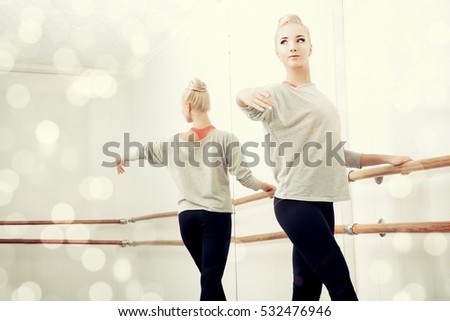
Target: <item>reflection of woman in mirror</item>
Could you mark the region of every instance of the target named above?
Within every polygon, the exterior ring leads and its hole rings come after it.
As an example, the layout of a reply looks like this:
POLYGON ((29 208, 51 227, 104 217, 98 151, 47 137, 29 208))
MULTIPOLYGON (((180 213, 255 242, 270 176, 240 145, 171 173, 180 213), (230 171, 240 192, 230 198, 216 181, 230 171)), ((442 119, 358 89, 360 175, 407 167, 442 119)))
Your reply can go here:
POLYGON ((181 235, 184 243, 190 253, 201 273, 201 293, 200 300, 226 300, 221 281, 225 268, 231 237, 231 219, 232 205, 229 181, 228 170, 244 186, 254 190, 262 189, 267 192, 273 192, 276 188, 255 178, 247 167, 243 167, 244 158, 237 139, 233 134, 214 128, 208 116, 210 105, 209 95, 205 83, 197 79, 193 79, 185 90, 181 100, 182 114, 188 123, 193 123, 193 127, 187 132, 178 134, 160 142, 147 143, 143 148, 132 150, 129 157, 123 157, 118 161, 117 170, 120 175, 124 172, 124 163, 130 160, 146 159, 152 164, 166 166, 173 177, 180 193, 178 215, 181 235))
POLYGON ((277 220, 293 244, 293 300, 319 300, 323 284, 326 286, 332 300, 358 300, 345 259, 334 237, 334 217, 333 202, 349 200, 349 192, 346 166, 359 168, 364 166, 388 163, 397 166, 411 159, 406 156, 363 154, 344 150, 340 135, 340 122, 337 109, 316 87, 311 81, 309 62, 312 48, 309 30, 296 15, 286 15, 279 20, 275 41, 276 54, 286 69, 286 80, 260 88, 248 88, 240 90, 237 95, 237 103, 252 120, 262 121, 266 132, 270 135, 272 145, 271 156, 275 164, 273 170, 278 186, 274 201, 274 208, 277 220))

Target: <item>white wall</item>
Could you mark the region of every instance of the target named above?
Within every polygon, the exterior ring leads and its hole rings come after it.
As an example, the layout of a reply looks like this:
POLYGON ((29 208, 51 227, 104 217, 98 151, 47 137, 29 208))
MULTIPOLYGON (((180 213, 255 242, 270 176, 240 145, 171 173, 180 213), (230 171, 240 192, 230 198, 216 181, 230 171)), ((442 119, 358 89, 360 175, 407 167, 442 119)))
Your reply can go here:
MULTIPOLYGON (((103 159, 102 148, 104 143, 116 137, 116 131, 122 132, 129 124, 130 115, 119 109, 132 99, 131 81, 127 77, 115 76, 117 84, 114 99, 93 98, 84 100, 82 104, 68 98, 68 89, 79 80, 79 76, 61 76, 49 74, 9 73, 0 77, 0 126, 2 134, 0 168, 3 187, 1 191, 1 220, 44 220, 99 219, 118 218, 132 214, 125 204, 114 197, 117 185, 111 169, 100 167, 103 159), (45 121, 51 121, 53 125, 46 127, 38 127, 45 121)), ((119 248, 109 247, 22 245, 1 245, 0 256, 0 299, 5 300, 88 300, 92 298, 123 298, 125 285, 120 283, 114 273, 116 263, 125 253, 119 248)), ((1 238, 86 239, 113 239, 120 235, 119 227, 101 227, 73 225, 69 226, 1 226, 0 231, 1 238)), ((128 196, 133 194, 130 187, 128 196)))
MULTIPOLYGON (((114 169, 100 166, 105 159, 102 148, 107 141, 123 142, 123 133, 129 133, 132 141, 147 142, 188 129, 180 114, 180 96, 189 79, 196 76, 208 83, 212 102, 211 119, 216 127, 233 131, 242 141, 262 142, 262 126, 249 120, 236 108, 234 98, 238 89, 283 80, 284 72, 273 51, 273 37, 277 19, 288 11, 299 14, 311 30, 313 53, 311 59, 312 79, 341 110, 345 136, 351 149, 366 152, 407 154, 416 159, 448 154, 449 89, 450 85, 448 6, 445 1, 361 1, 345 0, 342 6, 331 0, 236 1, 213 1, 156 56, 132 77, 115 75, 117 93, 108 99, 92 98, 78 108, 67 96, 67 90, 77 78, 52 75, 12 73, 0 76, 0 175, 0 216, 2 220, 65 218, 85 219, 123 218, 176 210, 177 190, 166 170, 131 164, 125 175, 117 176, 114 169), (38 142, 34 131, 42 120, 52 120, 60 128, 57 143, 46 145, 38 142), (8 96, 8 90, 17 83, 28 88, 30 101, 21 108, 24 91, 8 96)), ((17 245, 0 245, 0 300, 197 300, 199 295, 199 274, 185 247, 113 247, 17 245)), ((450 296, 448 235, 391 234, 383 238, 376 235, 336 236, 346 257, 361 300, 448 300, 450 296)), ((373 223, 382 217, 386 222, 447 220, 449 169, 441 169, 409 174, 405 177, 387 177, 381 186, 369 180, 351 184, 352 201, 336 204, 336 224, 373 223)), ((289 300, 291 292, 291 246, 287 239, 243 245, 232 245, 223 281, 228 300, 289 300)), ((0 227, 0 238, 75 238, 144 240, 180 238, 176 218, 168 218, 123 226, 17 227, 0 227)), ((280 231, 269 199, 235 208, 235 236, 280 231)), ((258 177, 273 183, 270 169, 262 163, 254 171, 258 177)), ((253 192, 233 183, 235 198, 249 195, 253 192)), ((324 289, 323 300, 329 299, 324 289)))
MULTIPOLYGON (((416 159, 448 155, 450 144, 448 139, 450 114, 448 91, 450 87, 450 64, 448 60, 450 52, 450 30, 448 24, 450 9, 447 1, 345 1, 344 11, 349 135, 352 149, 366 152, 404 154, 416 159)), ((449 234, 390 234, 383 238, 377 235, 359 235, 355 239, 358 292, 363 300, 450 300, 450 276, 448 267, 450 263, 449 234)), ((376 185, 373 179, 352 184, 354 214, 356 223, 375 223, 381 218, 388 222, 448 221, 450 169, 445 168, 413 173, 408 176, 386 177, 381 185, 376 185)))

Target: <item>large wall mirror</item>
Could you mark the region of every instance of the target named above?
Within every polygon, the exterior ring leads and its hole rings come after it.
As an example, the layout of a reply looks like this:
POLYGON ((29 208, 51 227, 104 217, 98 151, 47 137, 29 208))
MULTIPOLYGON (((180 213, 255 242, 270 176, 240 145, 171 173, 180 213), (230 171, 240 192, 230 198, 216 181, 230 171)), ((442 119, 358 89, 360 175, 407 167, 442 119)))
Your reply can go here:
MULTIPOLYGON (((179 244, 180 236, 177 217, 169 214, 177 210, 178 191, 167 170, 134 161, 120 177, 113 167, 104 165, 128 143, 156 141, 189 128, 181 114, 180 97, 189 80, 195 76, 206 82, 211 96, 211 119, 215 127, 234 133, 253 158, 251 169, 260 180, 275 184, 264 150, 264 132, 261 123, 249 120, 238 108, 235 99, 238 89, 284 81, 284 70, 274 51, 274 37, 278 19, 287 12, 299 15, 310 30, 313 48, 310 60, 312 80, 339 109, 346 147, 359 152, 409 155, 416 160, 448 154, 449 94, 450 11, 446 1, 345 1, 279 0, 275 1, 237 0, 185 0, 95 1, 43 0, 30 2, 2 1, 0 9, 0 222, 29 222, 28 225, 0 225, 0 300, 199 300, 200 275, 185 247, 179 244), (115 240, 122 244, 21 244, 6 240, 115 240), (54 222, 86 220, 90 224, 54 224, 54 222), (128 220, 161 213, 170 217, 128 220), (147 245, 132 246, 132 241, 150 241, 147 245), (46 220, 47 224, 33 225, 36 220, 46 220)), ((450 254, 448 233, 392 233, 382 238, 378 235, 335 235, 348 263, 360 300, 450 300, 450 254)), ((282 231, 275 218, 271 198, 265 198, 234 206, 232 242, 222 283, 228 300, 290 300, 292 282, 291 243, 285 238, 269 241, 239 242, 239 238, 282 231)), ((369 179, 351 184, 352 200, 335 204, 336 224, 375 223, 381 219, 390 222, 448 221, 449 172, 449 167, 388 177, 379 186, 369 179)), ((231 178, 232 198, 241 199, 254 193, 231 178)), ((330 300, 324 288, 321 300, 330 300)))

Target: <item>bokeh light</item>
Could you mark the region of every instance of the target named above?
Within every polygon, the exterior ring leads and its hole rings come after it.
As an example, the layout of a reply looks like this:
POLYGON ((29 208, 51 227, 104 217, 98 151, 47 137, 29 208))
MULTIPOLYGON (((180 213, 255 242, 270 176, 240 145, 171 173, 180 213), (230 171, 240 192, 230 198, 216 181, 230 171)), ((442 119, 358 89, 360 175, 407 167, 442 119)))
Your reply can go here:
POLYGON ((113 296, 113 291, 110 285, 104 282, 96 282, 89 287, 89 299, 92 301, 108 301, 112 300, 113 296))
POLYGON ((92 95, 91 93, 92 99, 96 97, 105 99, 110 98, 116 94, 117 88, 117 83, 114 77, 106 72, 102 71, 97 71, 90 74, 91 81, 92 95))
POLYGON ((67 93, 68 100, 72 105, 80 107, 86 105, 90 99, 98 98, 107 99, 112 97, 116 94, 118 86, 115 78, 111 76, 108 72, 100 70, 94 71, 91 70, 83 72, 68 88, 67 93))
POLYGON ((55 221, 63 220, 66 221, 73 221, 75 218, 75 212, 74 208, 70 205, 62 202, 57 204, 52 208, 51 213, 52 220, 55 221))
POLYGON ((101 249, 93 247, 85 250, 82 256, 82 260, 81 260, 83 265, 86 270, 93 272, 101 270, 105 265, 106 261, 106 257, 104 252, 101 249))
POLYGON ((42 36, 42 24, 37 21, 30 19, 25 19, 27 20, 22 20, 22 21, 19 27, 19 37, 24 43, 29 44, 34 44, 38 42, 41 38, 42 36))
POLYGON ((79 67, 79 63, 78 58, 76 54, 73 49, 67 48, 58 48, 60 49, 56 50, 53 56, 53 62, 58 71, 61 73, 73 72, 75 70, 79 67))
POLYGON ((0 49, 0 75, 5 74, 6 74, 11 71, 14 67, 15 63, 15 59, 14 55, 10 52, 6 50, 0 49))
POLYGON ((77 83, 76 82, 69 86, 66 93, 66 95, 67 99, 70 104, 76 107, 81 107, 86 105, 90 100, 90 98, 85 95, 84 94, 80 89, 77 83))
POLYGON ((417 301, 424 301, 426 298, 426 292, 423 286, 417 283, 410 283, 406 285, 403 290, 404 291, 409 294, 412 300, 417 301))
POLYGON ((412 183, 410 178, 406 176, 399 175, 391 178, 388 183, 388 191, 390 195, 396 198, 405 198, 411 193, 412 189, 412 183))
MULTIPOLYGON (((63 230, 59 227, 55 226, 45 226, 41 232, 40 237, 43 240, 47 240, 45 239, 52 240, 60 240, 64 239, 64 234, 63 230)), ((53 250, 58 248, 62 246, 62 244, 42 244, 47 248, 53 250)))
POLYGON ((50 120, 45 120, 38 124, 36 128, 36 136, 39 142, 43 144, 54 144, 59 139, 60 131, 58 125, 54 122, 50 120))
POLYGON ((16 84, 9 87, 6 94, 6 98, 10 106, 14 107, 15 108, 22 108, 28 105, 30 101, 30 93, 29 89, 25 86, 21 84, 16 84))
POLYGON ((411 301, 412 299, 409 293, 403 290, 400 291, 394 294, 393 301, 411 301))
POLYGON ((396 301, 424 301, 426 297, 426 292, 423 286, 419 284, 415 283, 410 283, 403 287, 403 289, 395 294, 393 300, 396 301))
POLYGON ((112 183, 110 179, 106 177, 87 177, 81 181, 79 187, 80 195, 87 200, 106 200, 110 198, 113 194, 114 188, 112 183))
POLYGON ((32 281, 29 281, 22 284, 13 292, 12 296, 12 300, 21 301, 38 301, 41 299, 42 295, 42 290, 40 286, 36 283, 32 281))
POLYGON ((369 276, 371 281, 377 284, 384 284, 388 283, 391 279, 393 275, 393 271, 391 263, 388 262, 384 260, 376 260, 370 265, 369 270, 369 276))
POLYGON ((160 301, 164 299, 164 288, 161 284, 152 282, 147 284, 143 287, 143 292, 142 292, 140 300, 147 301, 160 301))
POLYGON ((114 263, 113 268, 113 272, 114 276, 118 281, 123 283, 128 281, 131 278, 132 274, 132 268, 130 263, 129 260, 123 259, 119 259, 114 263))
POLYGON ((430 233, 425 236, 424 243, 424 248, 427 253, 432 256, 440 256, 444 254, 447 249, 448 245, 448 241, 446 237, 446 236, 441 233, 430 233))

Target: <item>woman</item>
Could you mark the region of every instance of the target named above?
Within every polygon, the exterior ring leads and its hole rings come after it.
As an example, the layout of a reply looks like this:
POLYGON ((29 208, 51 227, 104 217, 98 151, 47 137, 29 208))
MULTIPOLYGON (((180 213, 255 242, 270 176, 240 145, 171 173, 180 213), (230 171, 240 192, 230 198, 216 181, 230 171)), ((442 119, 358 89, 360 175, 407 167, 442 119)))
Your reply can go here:
POLYGON ((286 75, 285 81, 260 88, 248 88, 240 90, 237 95, 237 103, 252 120, 262 121, 266 131, 277 148, 271 149, 271 156, 275 161, 273 172, 278 185, 274 200, 274 207, 277 220, 293 244, 293 300, 319 300, 323 283, 327 288, 332 300, 357 300, 345 259, 334 237, 334 217, 333 202, 349 200, 346 166, 359 168, 365 166, 387 163, 394 165, 399 165, 411 159, 405 156, 362 154, 344 150, 340 135, 340 122, 337 109, 316 87, 311 81, 309 58, 312 52, 309 30, 297 15, 286 15, 279 20, 275 41, 276 54, 285 67, 286 75))
POLYGON ((181 104, 181 111, 187 123, 193 123, 193 127, 187 132, 181 133, 157 143, 147 143, 143 149, 130 151, 129 159, 122 157, 116 166, 119 174, 124 173, 124 162, 129 160, 146 159, 152 164, 164 164, 172 175, 181 195, 179 201, 179 223, 182 239, 201 273, 201 291, 200 300, 227 300, 221 282, 225 267, 231 238, 231 219, 232 205, 228 173, 228 169, 243 186, 256 190, 261 189, 272 194, 276 187, 262 182, 253 176, 250 170, 242 165, 244 158, 237 139, 233 134, 214 128, 209 118, 210 101, 209 96, 205 83, 198 79, 193 79, 182 95, 181 104))

